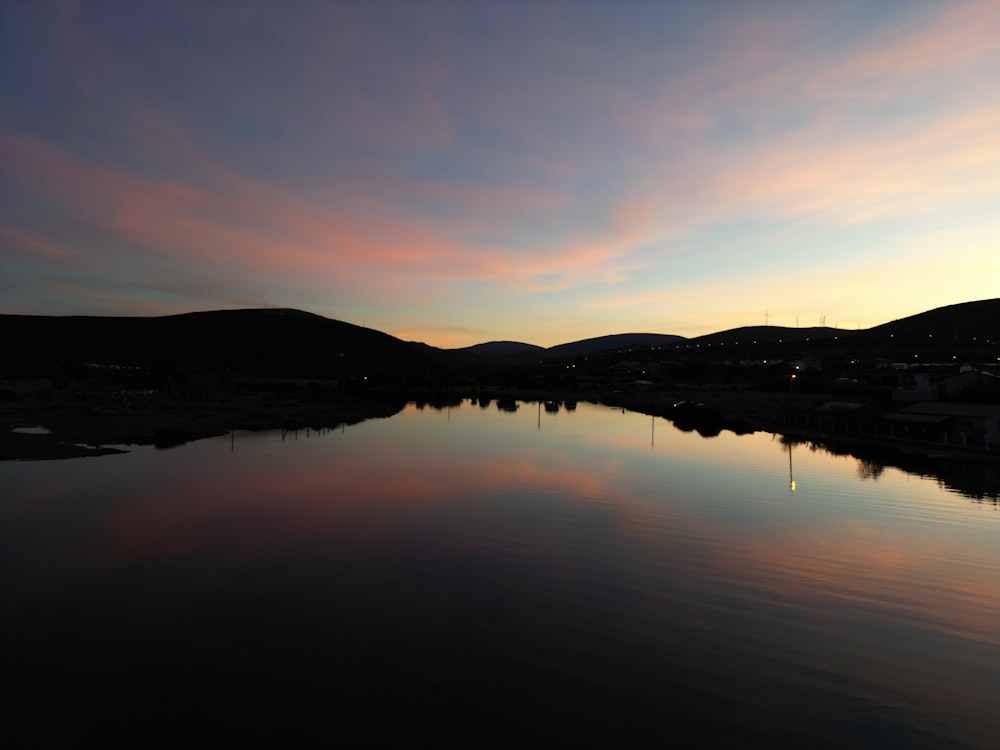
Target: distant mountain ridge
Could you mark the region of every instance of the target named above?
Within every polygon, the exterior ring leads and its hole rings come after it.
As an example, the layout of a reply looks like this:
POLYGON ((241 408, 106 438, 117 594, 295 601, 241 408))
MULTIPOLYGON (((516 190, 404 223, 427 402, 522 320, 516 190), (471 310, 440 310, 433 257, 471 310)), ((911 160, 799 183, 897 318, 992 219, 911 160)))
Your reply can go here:
POLYGON ((637 346, 670 347, 681 345, 687 348, 715 345, 813 344, 830 346, 850 342, 875 344, 879 342, 899 344, 915 342, 934 337, 958 338, 967 341, 1000 341, 1000 298, 943 306, 865 329, 852 329, 825 327, 748 326, 721 331, 690 338, 666 334, 618 334, 592 338, 545 348, 521 342, 492 342, 466 347, 463 351, 473 352, 482 356, 514 359, 535 357, 543 359, 589 355, 637 346))
POLYGON ((544 359, 559 358, 567 358, 605 352, 637 346, 667 348, 687 339, 677 335, 649 333, 623 333, 590 338, 557 345, 547 348, 521 342, 509 341, 497 341, 474 345, 463 349, 486 357, 536 357, 544 359))
POLYGON ((944 335, 962 332, 972 335, 990 337, 995 341, 1000 339, 1000 298, 961 303, 940 307, 885 323, 866 330, 878 334, 890 333, 896 335, 919 334, 944 335))
POLYGON ((835 341, 862 343, 947 343, 956 339, 968 343, 974 340, 1000 342, 1000 298, 944 306, 868 328, 853 329, 822 327, 746 326, 692 338, 685 342, 687 346, 694 346, 759 343, 831 343, 835 341))
POLYGON ((362 374, 372 368, 401 377, 423 378, 443 370, 473 366, 495 359, 506 363, 585 356, 637 347, 690 348, 738 344, 746 351, 747 345, 793 344, 807 341, 824 349, 847 344, 886 350, 907 346, 925 348, 994 345, 1000 340, 1000 298, 945 306, 866 329, 851 330, 822 327, 796 328, 760 326, 732 329, 690 339, 670 334, 630 333, 595 337, 546 348, 521 342, 496 341, 458 349, 441 349, 418 342, 407 342, 386 333, 295 309, 279 308, 204 311, 157 317, 47 316, 0 314, 1 375, 58 365, 95 363, 163 367, 210 367, 237 368, 257 372, 334 372, 362 374))
POLYGON ((467 347, 462 350, 480 355, 502 357, 528 355, 544 356, 547 350, 543 347, 516 341, 491 341, 467 347))
POLYGON ((732 343, 768 343, 809 342, 821 341, 845 334, 856 332, 828 327, 813 327, 795 328, 780 326, 745 326, 695 337, 688 340, 689 344, 706 345, 732 343))
POLYGON ((658 347, 667 348, 687 339, 681 336, 668 334, 644 333, 622 333, 590 338, 549 347, 547 351, 551 357, 565 357, 580 356, 633 347, 658 347))

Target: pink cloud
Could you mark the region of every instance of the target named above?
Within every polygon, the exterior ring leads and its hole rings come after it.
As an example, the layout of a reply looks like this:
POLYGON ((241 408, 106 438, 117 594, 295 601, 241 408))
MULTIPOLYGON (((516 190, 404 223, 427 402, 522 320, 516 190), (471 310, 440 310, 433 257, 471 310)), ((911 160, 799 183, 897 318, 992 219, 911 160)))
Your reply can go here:
POLYGON ((958 207, 995 193, 1000 154, 994 135, 1000 122, 1000 106, 993 103, 995 88, 992 60, 1000 64, 1000 19, 992 3, 942 5, 937 14, 916 23, 855 41, 852 48, 803 51, 822 19, 803 17, 793 22, 756 24, 742 17, 716 30, 713 41, 727 51, 709 64, 668 79, 649 103, 622 112, 630 128, 646 145, 645 164, 637 167, 632 185, 619 198, 617 214, 625 225, 634 222, 666 242, 718 222, 749 215, 850 223, 958 207), (745 142, 723 140, 714 129, 731 121, 756 130, 745 142), (855 95, 872 100, 862 105, 841 100, 855 95), (784 124, 781 117, 790 111, 799 114, 784 124))
POLYGON ((48 258, 61 258, 67 254, 66 248, 42 238, 31 232, 10 225, 0 224, 0 237, 5 238, 11 247, 19 248, 48 258))
MULTIPOLYGON (((352 194, 347 185, 335 186, 309 203, 278 186, 237 175, 202 157, 183 135, 155 122, 155 131, 165 133, 182 156, 222 180, 215 188, 175 179, 155 178, 89 162, 68 155, 36 139, 9 133, 0 136, 0 146, 16 179, 46 203, 85 220, 111 236, 116 247, 132 248, 131 254, 115 251, 119 261, 109 272, 186 266, 193 272, 287 274, 292 278, 325 278, 340 286, 362 282, 392 294, 407 286, 473 280, 491 281, 526 290, 559 288, 580 279, 607 280, 604 264, 619 257, 624 250, 613 242, 590 244, 570 240, 537 252, 479 245, 467 237, 489 227, 488 211, 496 208, 501 218, 555 204, 543 194, 503 188, 461 192, 452 185, 410 183, 414 191, 424 190, 433 201, 454 201, 474 218, 441 227, 392 203, 394 189, 386 199, 371 191, 352 194)), ((407 184, 398 180, 391 188, 407 184)))
POLYGON ((386 473, 379 464, 360 454, 352 456, 350 472, 331 472, 328 466, 316 471, 293 461, 277 470, 274 466, 238 477, 219 478, 217 472, 194 478, 190 472, 182 479, 149 489, 142 501, 124 504, 110 521, 97 545, 89 542, 76 553, 110 566, 148 555, 172 556, 203 552, 207 537, 201 530, 213 528, 220 518, 228 518, 233 530, 227 537, 228 554, 258 554, 264 550, 305 543, 336 528, 350 528, 356 543, 394 546, 406 543, 410 519, 469 499, 483 489, 512 481, 523 486, 547 487, 576 503, 591 497, 610 497, 617 493, 602 474, 567 470, 563 458, 526 452, 498 463, 486 457, 471 457, 459 466, 447 464, 434 471, 437 458, 420 451, 398 454, 391 473, 386 473), (371 505, 375 501, 400 524, 371 524, 371 505), (190 502, 175 502, 180 495, 190 502), (273 501, 276 497, 285 498, 279 505, 273 501))
POLYGON ((821 144, 822 134, 816 132, 759 147, 736 162, 729 171, 720 167, 706 187, 717 201, 748 211, 768 210, 779 215, 853 221, 917 213, 932 208, 940 210, 995 193, 997 170, 1000 166, 1000 150, 991 136, 1000 126, 1000 105, 991 105, 958 115, 948 114, 931 115, 922 123, 865 133, 861 128, 821 144))
POLYGON ((907 123, 836 125, 831 118, 822 117, 796 131, 762 138, 749 147, 704 151, 671 159, 670 166, 659 169, 655 164, 634 180, 627 193, 620 195, 616 211, 620 224, 657 238, 664 247, 714 223, 752 216, 835 225, 946 212, 994 199, 1000 172, 1000 146, 993 135, 1000 130, 1000 104, 972 102, 963 111, 931 111, 907 123))
POLYGON ((1000 53, 1000 19, 995 2, 941 3, 905 26, 881 30, 870 38, 864 48, 810 80, 808 90, 811 95, 818 97, 877 99, 898 97, 901 93, 926 90, 929 84, 960 90, 968 86, 971 78, 991 86, 996 81, 992 64, 1000 53))
MULTIPOLYGON (((696 286, 718 303, 718 288, 756 305, 755 293, 723 281, 727 252, 698 241, 719 225, 748 219, 825 229, 962 210, 992 200, 1000 171, 1000 108, 994 106, 990 61, 1000 50, 1000 22, 991 3, 921 10, 921 21, 831 42, 822 25, 847 18, 835 7, 794 14, 757 7, 707 19, 693 44, 623 50, 569 37, 557 13, 544 14, 525 39, 525 58, 509 62, 463 46, 453 15, 415 15, 413 39, 394 46, 349 6, 321 6, 282 17, 262 39, 261 54, 245 60, 218 13, 173 6, 167 15, 195 26, 221 48, 202 45, 183 55, 170 37, 150 41, 132 67, 122 37, 79 29, 69 17, 56 35, 82 63, 72 71, 90 109, 73 113, 83 133, 121 136, 121 142, 92 149, 87 159, 27 135, 0 134, 7 181, 61 220, 7 215, 3 239, 23 252, 114 276, 138 299, 144 290, 175 291, 197 287, 206 299, 254 299, 270 288, 296 299, 344 298, 405 305, 408 314, 471 288, 537 298, 585 285, 613 293, 648 269, 666 279, 674 252, 704 250, 722 258, 712 287, 696 286), (408 176, 440 165, 450 171, 476 167, 468 181, 408 176), (189 88, 139 90, 138 79, 157 80, 167 71, 189 88), (54 228, 76 223, 95 231, 70 236, 54 228), (621 77, 636 70, 642 83, 621 77)), ((588 299, 589 310, 655 311, 665 304, 657 295, 588 299)), ((505 34, 523 31, 521 14, 498 14, 505 34)), ((231 22, 250 30, 259 19, 250 15, 231 22)))

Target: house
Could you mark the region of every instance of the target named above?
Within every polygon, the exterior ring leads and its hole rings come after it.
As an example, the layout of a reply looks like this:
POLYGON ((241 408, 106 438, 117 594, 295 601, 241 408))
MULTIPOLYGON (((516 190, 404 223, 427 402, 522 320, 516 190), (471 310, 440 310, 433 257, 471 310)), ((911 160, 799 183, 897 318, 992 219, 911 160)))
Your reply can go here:
POLYGON ((791 369, 797 372, 822 372, 823 369, 821 360, 813 358, 801 358, 799 359, 794 359, 789 362, 791 369))
POLYGON ((938 399, 946 399, 961 397, 963 391, 987 389, 991 387, 995 388, 999 385, 997 377, 987 372, 981 372, 977 370, 963 368, 956 374, 941 379, 933 385, 938 399))
POLYGON ((908 406, 893 414, 886 416, 890 423, 904 429, 906 434, 929 440, 943 440, 951 444, 963 446, 982 446, 986 448, 1000 444, 1000 404, 982 404, 929 401, 908 406))
POLYGON ((645 379, 638 379, 628 383, 629 390, 636 391, 648 391, 653 387, 654 383, 645 379))
POLYGON ((956 371, 952 365, 931 365, 919 370, 896 371, 891 375, 879 372, 868 376, 868 385, 890 386, 892 390, 892 401, 918 402, 940 400, 962 399, 964 395, 980 394, 993 388, 1000 390, 1000 379, 988 372, 974 370, 956 371))
POLYGON ((617 376, 633 376, 646 374, 644 366, 641 362, 631 361, 624 361, 607 368, 610 375, 617 376))
POLYGON ((933 394, 931 374, 927 372, 916 372, 912 371, 899 371, 897 385, 891 396, 894 401, 923 401, 935 398, 933 394))

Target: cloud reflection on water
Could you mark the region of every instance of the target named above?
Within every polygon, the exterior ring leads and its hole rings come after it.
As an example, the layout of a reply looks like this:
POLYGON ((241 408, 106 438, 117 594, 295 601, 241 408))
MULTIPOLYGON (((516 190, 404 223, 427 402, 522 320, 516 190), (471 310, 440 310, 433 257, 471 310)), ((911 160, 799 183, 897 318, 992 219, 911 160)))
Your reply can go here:
MULTIPOLYGON (((503 580, 531 580, 540 592, 585 592, 594 604, 638 628, 632 635, 662 654, 677 647, 664 638, 679 627, 727 642, 736 637, 752 655, 794 670, 809 669, 923 710, 942 721, 960 723, 977 701, 996 693, 1000 661, 994 626, 1000 619, 1000 519, 978 506, 958 502, 930 481, 887 470, 876 482, 858 480, 850 459, 804 450, 793 454, 800 490, 788 493, 786 447, 765 435, 704 439, 663 426, 652 448, 648 441, 649 418, 581 404, 577 412, 548 419, 537 429, 535 413, 511 415, 469 407, 436 414, 409 408, 397 417, 298 440, 258 434, 195 443, 167 453, 148 451, 108 459, 67 461, 59 474, 24 471, 4 515, 29 528, 22 546, 9 549, 25 598, 40 600, 74 580, 86 586, 115 571, 204 564, 228 581, 262 565, 307 558, 322 567, 398 569, 405 581, 426 567, 493 571, 503 580), (39 531, 44 520, 65 515, 76 520, 56 534, 39 531)), ((431 619, 463 612, 465 594, 446 588, 425 591, 431 619)))

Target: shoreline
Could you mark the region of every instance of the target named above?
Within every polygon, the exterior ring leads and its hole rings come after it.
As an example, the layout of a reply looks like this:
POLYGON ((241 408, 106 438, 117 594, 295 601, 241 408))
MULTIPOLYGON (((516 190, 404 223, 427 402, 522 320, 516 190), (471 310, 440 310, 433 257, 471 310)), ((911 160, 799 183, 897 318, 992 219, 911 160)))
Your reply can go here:
POLYGON ((114 401, 84 402, 61 401, 48 398, 25 399, 0 405, 0 460, 52 460, 123 453, 128 451, 117 446, 150 445, 165 449, 201 439, 227 434, 233 430, 298 429, 309 427, 333 427, 392 416, 404 405, 387 398, 333 396, 303 398, 294 394, 246 393, 226 394, 202 401, 149 398, 133 404, 114 401), (44 428, 45 432, 16 432, 26 428, 44 428))
POLYGON ((778 436, 791 445, 806 444, 836 455, 847 455, 859 461, 859 470, 880 472, 880 468, 893 467, 910 474, 934 479, 946 488, 973 499, 990 501, 1000 508, 1000 453, 979 448, 962 448, 874 435, 826 431, 790 424, 782 416, 797 410, 804 410, 815 404, 821 394, 806 396, 761 392, 703 390, 655 394, 655 398, 648 398, 646 394, 635 394, 624 398, 623 408, 669 419, 681 429, 698 431, 707 437, 722 430, 743 434, 763 432, 778 436), (696 398, 715 414, 708 421, 709 430, 703 432, 697 423, 681 424, 667 416, 666 402, 676 396, 679 400, 696 398))
POLYGON ((372 391, 355 394, 299 389, 226 392, 201 401, 149 398, 132 402, 109 399, 79 402, 45 395, 0 402, 0 460, 53 460, 124 453, 129 445, 152 445, 164 449, 237 430, 332 428, 395 415, 409 402, 452 404, 465 398, 597 403, 666 419, 681 429, 710 437, 725 429, 740 435, 761 432, 778 435, 791 444, 811 444, 836 455, 849 455, 876 466, 892 466, 913 474, 932 477, 963 494, 994 499, 1000 497, 1000 456, 995 452, 892 439, 871 435, 843 434, 794 426, 781 419, 783 414, 812 407, 822 395, 708 389, 629 393, 619 392, 495 389, 424 391, 372 391), (679 413, 673 406, 681 401, 699 405, 696 413, 679 413), (17 432, 13 430, 41 427, 47 432, 17 432))

